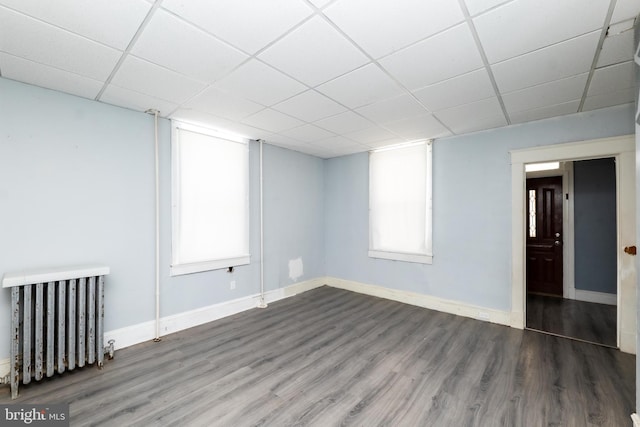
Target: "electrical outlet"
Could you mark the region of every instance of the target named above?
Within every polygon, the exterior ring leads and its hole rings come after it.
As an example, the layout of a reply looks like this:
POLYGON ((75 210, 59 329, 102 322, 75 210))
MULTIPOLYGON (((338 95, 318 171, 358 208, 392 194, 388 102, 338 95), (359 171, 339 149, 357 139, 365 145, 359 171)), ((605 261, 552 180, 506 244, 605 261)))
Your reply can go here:
POLYGON ((236 288, 236 281, 234 280, 230 282, 230 289, 232 290, 236 288))

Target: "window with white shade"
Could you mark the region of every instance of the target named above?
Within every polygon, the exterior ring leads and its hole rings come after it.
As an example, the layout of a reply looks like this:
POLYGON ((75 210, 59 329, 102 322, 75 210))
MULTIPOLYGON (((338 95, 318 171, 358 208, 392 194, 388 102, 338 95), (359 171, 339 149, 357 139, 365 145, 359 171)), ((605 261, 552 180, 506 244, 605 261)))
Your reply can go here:
POLYGON ((370 242, 369 257, 424 263, 432 263, 432 211, 431 156, 432 144, 430 140, 372 151, 369 158, 369 232, 370 242))
POLYGON ((246 264, 250 263, 249 246, 249 189, 248 140, 220 134, 208 129, 173 121, 172 126, 172 256, 171 275, 185 274, 246 264))

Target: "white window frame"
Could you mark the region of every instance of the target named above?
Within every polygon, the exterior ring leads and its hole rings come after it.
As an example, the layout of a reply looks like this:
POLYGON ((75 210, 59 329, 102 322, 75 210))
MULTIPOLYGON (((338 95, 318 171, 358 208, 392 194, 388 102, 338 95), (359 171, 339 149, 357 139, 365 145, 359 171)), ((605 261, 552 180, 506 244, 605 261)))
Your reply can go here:
POLYGON ((172 204, 172 243, 170 275, 174 276, 250 264, 249 206, 249 139, 218 132, 204 127, 178 121, 172 120, 171 125, 171 160, 172 168, 171 172, 172 188, 171 200, 172 204), (224 258, 193 262, 180 262, 180 219, 180 161, 179 154, 180 130, 197 133, 228 142, 237 143, 246 145, 246 191, 245 220, 246 218, 244 247, 247 253, 240 253, 224 258))
POLYGON ((373 247, 373 228, 371 214, 372 210, 371 201, 372 184, 371 173, 371 166, 369 170, 369 247, 368 256, 372 258, 377 258, 400 261, 428 264, 432 264, 433 257, 432 196, 432 140, 418 141, 406 144, 403 144, 370 151, 370 157, 376 153, 391 150, 406 148, 421 144, 426 144, 425 156, 427 156, 426 163, 426 182, 425 184, 426 198, 424 218, 425 220, 425 251, 421 253, 417 253, 397 251, 388 251, 373 247))

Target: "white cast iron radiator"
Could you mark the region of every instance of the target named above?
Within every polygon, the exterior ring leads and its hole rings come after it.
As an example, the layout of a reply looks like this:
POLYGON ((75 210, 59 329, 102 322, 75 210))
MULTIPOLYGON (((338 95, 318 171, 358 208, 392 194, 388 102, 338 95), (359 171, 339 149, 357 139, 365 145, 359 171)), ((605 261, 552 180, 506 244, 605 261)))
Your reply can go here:
POLYGON ((97 367, 102 367, 105 353, 113 357, 113 340, 106 349, 103 345, 104 325, 104 278, 109 272, 109 266, 84 266, 69 268, 4 274, 2 284, 3 288, 11 288, 11 338, 10 359, 11 367, 10 378, 12 398, 18 397, 18 386, 21 379, 24 384, 80 367, 97 363, 97 367))

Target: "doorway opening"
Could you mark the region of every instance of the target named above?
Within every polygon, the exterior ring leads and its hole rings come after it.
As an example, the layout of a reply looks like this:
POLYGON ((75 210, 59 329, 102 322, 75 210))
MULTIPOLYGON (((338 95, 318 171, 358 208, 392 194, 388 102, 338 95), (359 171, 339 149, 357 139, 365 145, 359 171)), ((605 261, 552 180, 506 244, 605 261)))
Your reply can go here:
POLYGON ((526 173, 526 328, 580 340, 617 348, 616 224, 616 174, 614 158, 556 162, 556 169, 526 173))
POLYGON ((574 161, 596 159, 608 157, 615 158, 616 192, 616 286, 617 312, 616 345, 621 351, 636 354, 636 286, 635 245, 636 228, 635 217, 635 135, 624 136, 535 147, 511 151, 512 224, 511 235, 512 270, 511 285, 512 290, 511 319, 510 326, 521 329, 526 327, 526 188, 525 164, 558 161, 574 161))

